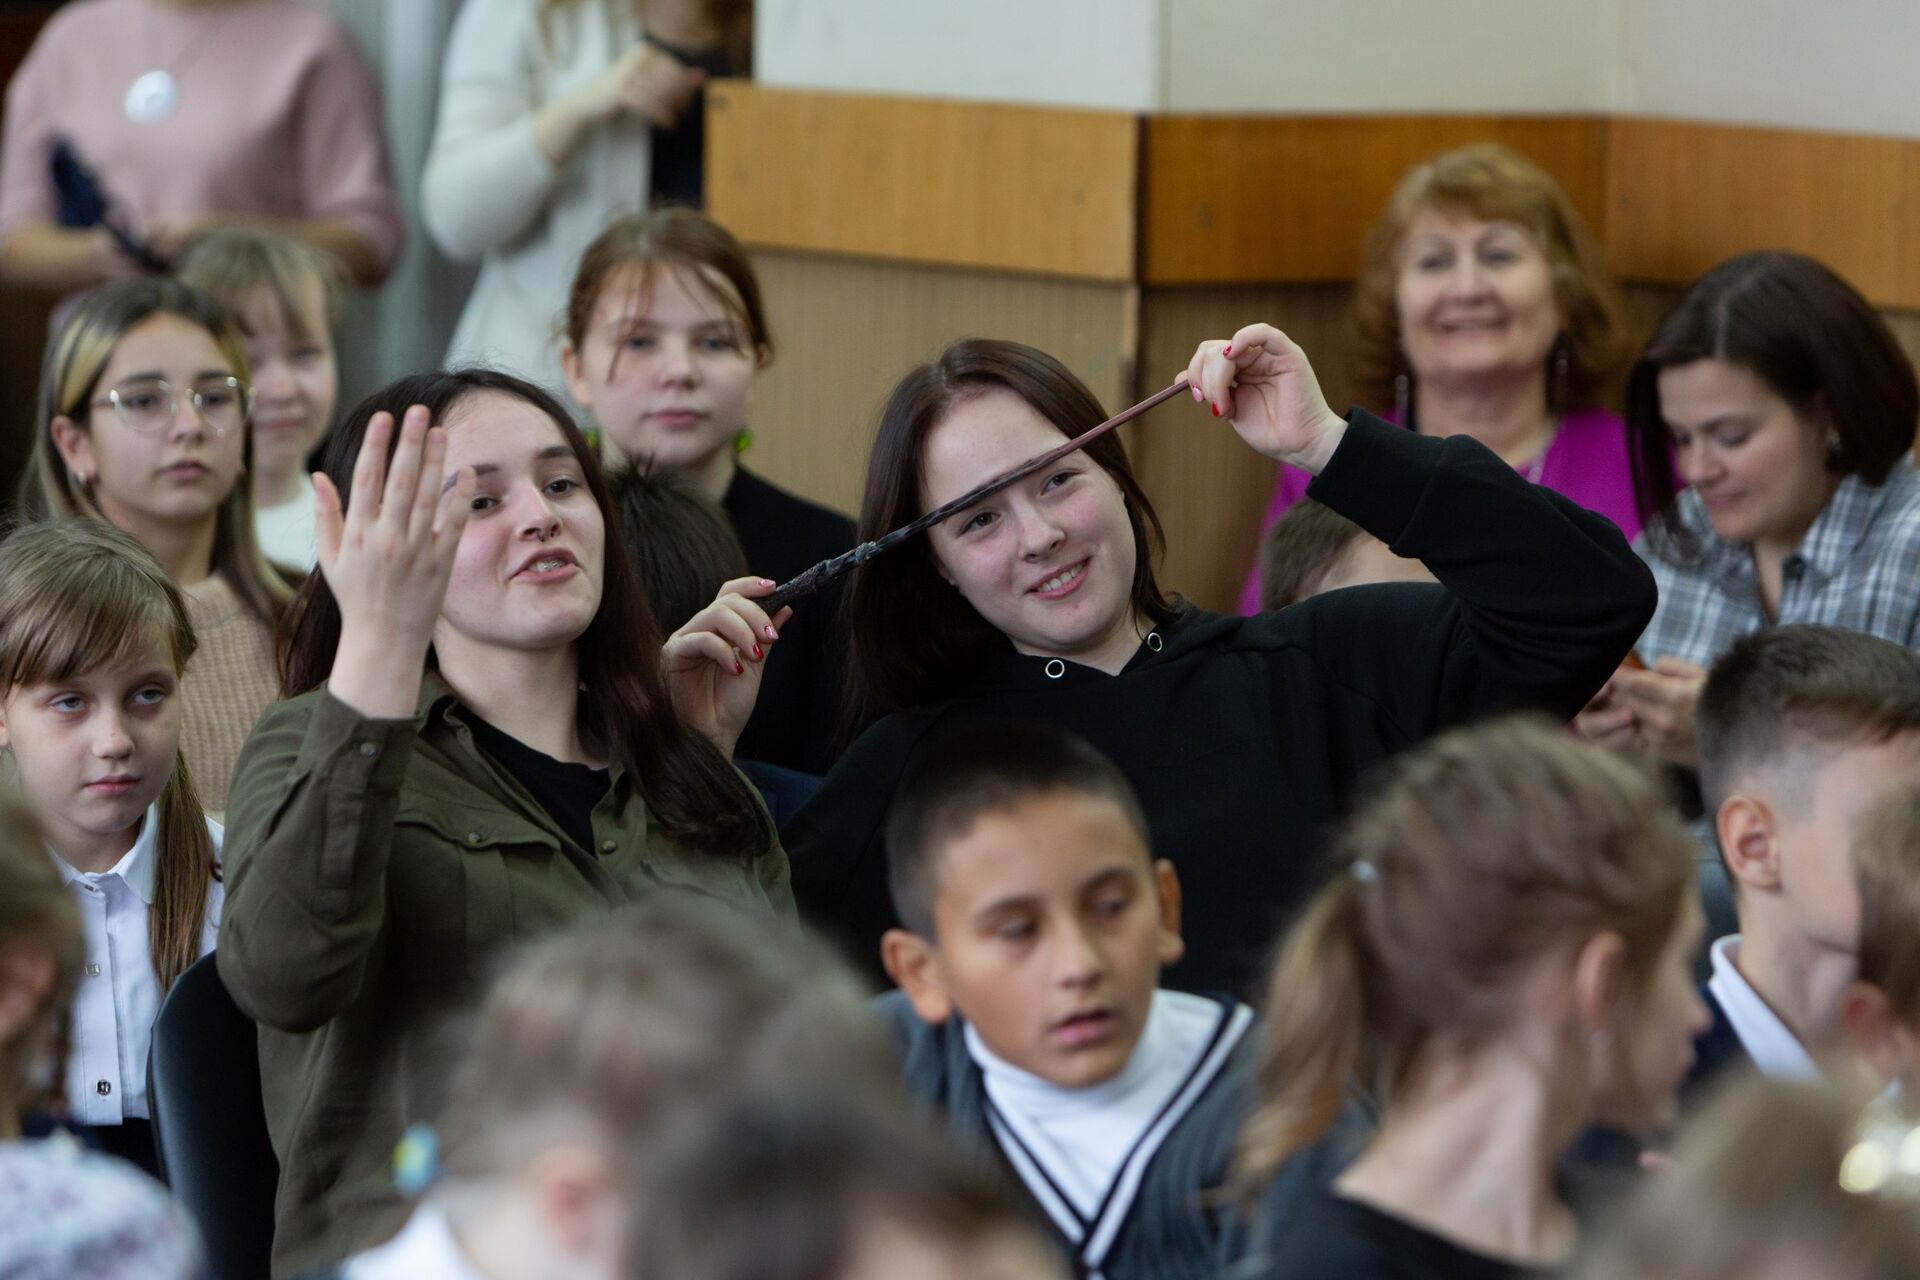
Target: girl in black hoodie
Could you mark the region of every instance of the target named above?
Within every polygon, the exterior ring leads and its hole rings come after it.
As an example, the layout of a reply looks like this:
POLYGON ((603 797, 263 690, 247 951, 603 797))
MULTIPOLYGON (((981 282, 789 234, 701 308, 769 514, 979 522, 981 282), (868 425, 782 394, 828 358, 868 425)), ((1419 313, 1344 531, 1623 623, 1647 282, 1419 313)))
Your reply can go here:
MULTIPOLYGON (((850 726, 860 734, 784 834, 803 916, 839 935, 870 966, 891 917, 881 834, 888 801, 913 752, 932 735, 959 724, 1014 718, 1049 720, 1082 736, 1120 765, 1143 801, 1156 849, 1177 863, 1187 902, 1187 958, 1167 971, 1169 986, 1244 992, 1277 925, 1314 885, 1314 851, 1357 780, 1376 762, 1448 725, 1497 710, 1532 708, 1571 718, 1624 657, 1655 607, 1653 580, 1612 523, 1524 480, 1471 438, 1421 438, 1356 410, 1343 419, 1329 409, 1303 351, 1276 328, 1258 324, 1199 347, 1186 373, 1193 392, 1262 456, 1315 473, 1310 495, 1432 571, 1439 584, 1355 587, 1252 618, 1223 617, 1168 599, 1153 576, 1160 525, 1113 434, 951 519, 914 545, 863 566, 851 586, 850 726)), ((906 375, 888 399, 869 464, 859 536, 873 538, 1104 419, 1105 412, 1087 388, 1053 357, 1016 343, 968 339, 906 375)))

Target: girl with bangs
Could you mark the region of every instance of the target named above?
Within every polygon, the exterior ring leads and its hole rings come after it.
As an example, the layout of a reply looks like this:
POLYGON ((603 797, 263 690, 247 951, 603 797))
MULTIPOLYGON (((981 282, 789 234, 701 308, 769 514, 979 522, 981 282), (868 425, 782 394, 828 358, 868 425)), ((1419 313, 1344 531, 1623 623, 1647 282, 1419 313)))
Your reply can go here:
POLYGON ((90 1128, 103 1148, 155 1172, 145 1072, 151 1029, 162 996, 179 974, 213 947, 223 897, 217 862, 222 829, 205 817, 180 747, 182 724, 181 676, 197 646, 182 593, 134 539, 94 520, 73 519, 25 527, 0 543, 0 743, 11 755, 20 784, 40 813, 49 847, 80 909, 88 961, 75 996, 65 1089, 70 1118, 90 1128))
MULTIPOLYGON (((722 225, 691 209, 665 208, 616 220, 588 247, 578 266, 566 311, 562 366, 573 401, 592 417, 610 453, 680 478, 722 507, 753 572, 782 582, 854 546, 854 525, 844 515, 787 492, 745 466, 753 381, 772 359, 773 343, 758 281, 746 251, 722 225)), ((760 699, 739 745, 742 758, 818 775, 833 762, 844 669, 844 589, 838 581, 823 588, 783 631, 783 642, 767 668, 760 699)))
POLYGON ((230 312, 198 289, 167 280, 132 280, 104 286, 80 302, 49 344, 42 371, 35 453, 20 499, 24 510, 51 517, 91 516, 134 536, 182 590, 203 651, 184 690, 183 748, 210 811, 223 813, 235 758, 253 723, 277 693, 274 630, 293 596, 291 582, 260 552, 248 473, 253 464, 250 414, 253 397, 244 336, 230 312))
POLYGON ((258 539, 263 554, 275 563, 305 572, 313 567, 316 497, 308 463, 332 426, 339 392, 339 374, 333 331, 338 323, 346 277, 335 258, 295 238, 249 229, 217 231, 196 243, 175 263, 175 278, 205 291, 233 311, 246 331, 248 363, 256 397, 251 426, 253 457, 251 483, 258 539))

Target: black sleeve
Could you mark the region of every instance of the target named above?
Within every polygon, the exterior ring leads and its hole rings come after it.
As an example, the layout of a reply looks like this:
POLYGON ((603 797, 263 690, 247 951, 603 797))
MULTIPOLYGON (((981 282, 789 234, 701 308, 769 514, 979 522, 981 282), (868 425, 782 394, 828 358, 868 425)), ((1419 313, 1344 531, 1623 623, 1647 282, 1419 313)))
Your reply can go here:
POLYGON ((845 592, 847 581, 844 577, 821 592, 817 604, 818 614, 809 649, 804 696, 805 729, 801 745, 801 770, 821 776, 829 772, 834 762, 839 719, 844 702, 844 677, 849 657, 845 592))
POLYGON ((1400 734, 1415 741, 1446 725, 1492 711, 1527 707, 1570 720, 1620 664, 1653 614, 1657 598, 1654 579, 1615 524, 1551 491, 1529 483, 1484 446, 1468 437, 1426 438, 1355 410, 1344 440, 1307 493, 1385 542, 1396 554, 1424 561, 1442 587, 1377 587, 1327 593, 1291 610, 1329 677, 1363 691, 1400 734))
POLYGON ((889 893, 883 833, 890 801, 925 725, 918 717, 894 716, 878 723, 861 735, 837 761, 817 793, 781 831, 792 869, 793 887, 802 920, 834 940, 860 971, 890 985, 879 962, 879 938, 896 920, 889 893))

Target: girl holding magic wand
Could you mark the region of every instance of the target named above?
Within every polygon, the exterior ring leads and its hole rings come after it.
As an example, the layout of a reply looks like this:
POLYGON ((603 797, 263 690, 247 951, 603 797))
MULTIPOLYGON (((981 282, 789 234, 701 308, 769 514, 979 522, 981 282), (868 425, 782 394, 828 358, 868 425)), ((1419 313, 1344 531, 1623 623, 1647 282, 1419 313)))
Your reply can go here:
MULTIPOLYGON (((850 590, 849 728, 859 733, 816 797, 783 832, 801 912, 870 962, 891 919, 881 830, 894 785, 920 745, 956 725, 1010 718, 1049 720, 1082 735, 1122 767, 1142 799, 1158 853, 1176 862, 1188 907, 1186 958, 1167 972, 1170 986, 1245 992, 1280 921, 1312 888, 1314 850, 1358 781, 1378 761, 1446 726, 1498 710, 1533 707, 1569 719, 1623 658, 1655 605, 1652 579, 1613 524, 1525 480, 1471 438, 1421 438, 1356 409, 1343 419, 1328 407, 1305 353, 1278 329, 1260 323, 1198 348, 1186 373, 1191 391, 1258 453, 1316 475, 1310 495, 1431 570, 1439 583, 1357 587, 1249 619, 1218 616, 1165 595, 1153 574, 1160 523, 1112 434, 947 519, 920 541, 861 566, 850 590)), ((1096 397, 1053 357, 1016 343, 968 339, 903 377, 884 408, 868 469, 859 535, 874 539, 1104 419, 1096 397)))

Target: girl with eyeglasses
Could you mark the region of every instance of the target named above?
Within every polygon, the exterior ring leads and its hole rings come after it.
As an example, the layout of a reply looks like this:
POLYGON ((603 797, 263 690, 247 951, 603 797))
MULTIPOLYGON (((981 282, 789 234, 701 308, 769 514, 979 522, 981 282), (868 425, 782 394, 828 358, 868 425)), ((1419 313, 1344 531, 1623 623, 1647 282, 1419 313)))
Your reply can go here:
POLYGON ((210 813, 223 813, 234 762, 254 722, 278 692, 273 632, 293 596, 292 584, 266 559, 257 543, 251 486, 240 482, 252 463, 249 418, 252 397, 243 335, 230 313, 202 291, 168 280, 132 280, 104 286, 77 306, 48 346, 40 384, 35 452, 20 500, 24 510, 51 517, 93 516, 124 530, 146 547, 184 592, 201 649, 180 690, 186 711, 181 746, 210 813))

